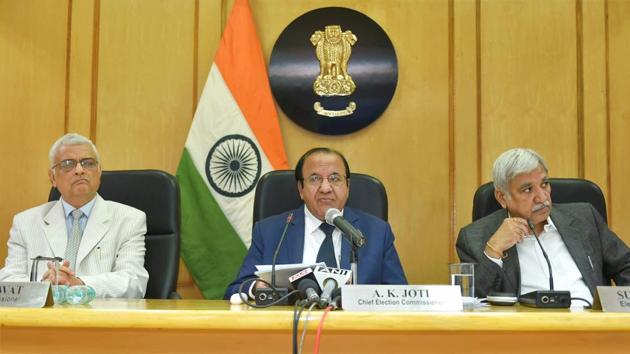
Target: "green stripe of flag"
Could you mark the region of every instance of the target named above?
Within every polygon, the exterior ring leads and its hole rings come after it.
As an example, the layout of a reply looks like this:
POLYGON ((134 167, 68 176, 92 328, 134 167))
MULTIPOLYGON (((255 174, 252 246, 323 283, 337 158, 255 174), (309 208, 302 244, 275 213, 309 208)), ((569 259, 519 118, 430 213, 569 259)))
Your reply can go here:
POLYGON ((206 299, 222 299, 226 287, 235 277, 247 250, 245 246, 232 226, 225 217, 224 213, 211 194, 204 179, 195 167, 187 150, 184 149, 177 172, 181 195, 181 252, 186 264, 196 283, 206 299))

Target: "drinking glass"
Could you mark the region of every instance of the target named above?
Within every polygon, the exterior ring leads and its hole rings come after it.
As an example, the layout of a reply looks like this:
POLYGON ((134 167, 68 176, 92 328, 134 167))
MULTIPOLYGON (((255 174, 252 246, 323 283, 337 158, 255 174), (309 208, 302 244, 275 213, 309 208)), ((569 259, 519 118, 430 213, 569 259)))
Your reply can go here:
POLYGON ((449 265, 450 281, 451 285, 456 285, 460 286, 464 307, 474 307, 475 302, 474 279, 474 263, 453 263, 449 265))

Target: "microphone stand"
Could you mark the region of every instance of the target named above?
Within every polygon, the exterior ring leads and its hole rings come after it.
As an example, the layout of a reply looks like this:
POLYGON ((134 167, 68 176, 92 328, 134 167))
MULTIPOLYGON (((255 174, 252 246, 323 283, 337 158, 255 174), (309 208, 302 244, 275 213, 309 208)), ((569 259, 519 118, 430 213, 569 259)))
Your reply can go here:
POLYGON ((353 242, 351 242, 352 246, 350 255, 350 259, 352 275, 352 284, 357 286, 358 282, 358 249, 359 247, 353 242))
POLYGON ((357 239, 350 236, 345 233, 342 233, 343 237, 344 235, 351 244, 350 260, 352 275, 352 284, 357 286, 358 282, 358 260, 359 262, 358 253, 358 249, 362 247, 365 243, 360 240, 362 239, 357 239))

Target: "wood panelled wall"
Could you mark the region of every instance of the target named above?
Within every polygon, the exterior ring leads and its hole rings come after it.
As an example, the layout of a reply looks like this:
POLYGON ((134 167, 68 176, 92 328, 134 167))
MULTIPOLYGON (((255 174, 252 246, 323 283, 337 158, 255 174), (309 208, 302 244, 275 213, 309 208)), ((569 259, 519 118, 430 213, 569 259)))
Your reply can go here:
MULTIPOLYGON (((353 170, 377 176, 386 184, 390 202, 390 221, 397 236, 397 246, 410 282, 424 284, 447 283, 447 264, 455 260, 454 243, 459 228, 470 221, 472 195, 478 185, 489 180, 492 162, 501 151, 514 146, 531 146, 547 158, 552 176, 589 178, 598 183, 606 192, 611 227, 630 243, 629 185, 630 89, 630 0, 338 0, 322 1, 250 0, 264 52, 267 58, 279 33, 295 18, 312 9, 327 6, 344 6, 363 12, 381 25, 391 38, 399 59, 399 84, 390 106, 379 120, 359 132, 343 136, 323 136, 303 130, 279 111, 280 121, 290 163, 294 164, 306 149, 324 144, 345 152, 353 170)), ((0 214, 0 258, 4 258, 12 214, 45 201, 49 185, 46 175, 48 150, 53 141, 65 132, 75 131, 91 137, 100 149, 105 169, 157 168, 175 173, 192 116, 233 0, 66 0, 0 0, 0 151, 2 158, 0 193, 3 198, 0 214)), ((200 297, 184 267, 178 288, 185 297, 200 297)))

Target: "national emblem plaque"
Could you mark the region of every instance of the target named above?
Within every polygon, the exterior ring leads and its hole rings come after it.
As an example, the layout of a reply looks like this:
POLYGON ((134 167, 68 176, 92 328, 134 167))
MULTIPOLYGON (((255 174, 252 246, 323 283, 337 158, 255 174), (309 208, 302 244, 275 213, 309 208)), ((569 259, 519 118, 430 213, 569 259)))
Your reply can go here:
POLYGON ((271 89, 278 104, 286 115, 296 123, 306 129, 318 133, 330 135, 347 134, 361 129, 378 119, 390 103, 396 88, 398 71, 395 51, 391 42, 381 27, 366 15, 352 9, 336 7, 329 7, 313 10, 299 17, 286 27, 274 45, 269 70, 271 89))

